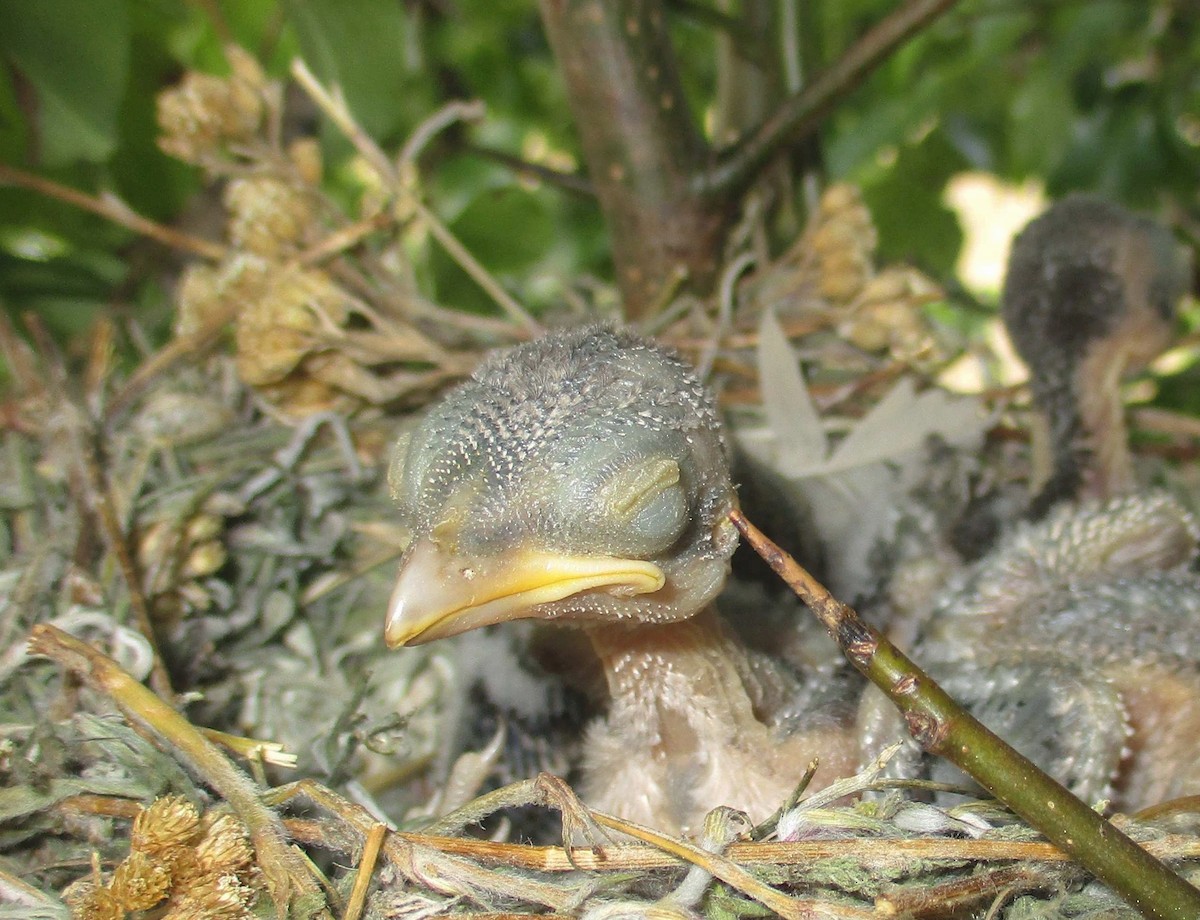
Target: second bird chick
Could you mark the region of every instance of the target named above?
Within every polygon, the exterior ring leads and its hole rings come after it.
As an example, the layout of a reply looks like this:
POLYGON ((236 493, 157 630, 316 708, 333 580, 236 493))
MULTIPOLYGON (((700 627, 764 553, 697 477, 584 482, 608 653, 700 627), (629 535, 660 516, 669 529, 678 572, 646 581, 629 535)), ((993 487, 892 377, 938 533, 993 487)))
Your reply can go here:
POLYGON ((1038 518, 1060 499, 1078 497, 1082 487, 1101 497, 1124 492, 1133 484, 1119 387, 1123 377, 1145 365, 1170 343, 1177 306, 1191 279, 1189 260, 1165 227, 1108 202, 1074 195, 1058 202, 1028 225, 1014 241, 1003 291, 1003 318, 1015 348, 1030 369, 1033 395, 1047 422, 1052 469, 1030 511, 1038 518))

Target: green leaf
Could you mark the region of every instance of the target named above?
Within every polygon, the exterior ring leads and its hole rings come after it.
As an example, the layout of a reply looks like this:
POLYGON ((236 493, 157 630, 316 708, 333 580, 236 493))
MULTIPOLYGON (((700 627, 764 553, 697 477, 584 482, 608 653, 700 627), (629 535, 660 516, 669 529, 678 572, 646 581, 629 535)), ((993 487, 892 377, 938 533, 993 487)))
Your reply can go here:
POLYGON ((1039 66, 1031 70, 1017 88, 1012 98, 1009 123, 1010 167, 1019 174, 1046 173, 1061 160, 1071 143, 1074 124, 1077 114, 1070 86, 1053 67, 1039 66))
POLYGON ((863 195, 878 228, 880 241, 879 256, 882 263, 910 262, 938 277, 949 277, 952 273, 963 236, 956 217, 941 201, 940 193, 949 177, 966 165, 960 154, 953 148, 942 131, 934 130, 918 144, 902 146, 897 150, 895 159, 886 170, 881 170, 863 182, 863 195), (929 195, 931 189, 939 189, 939 195, 929 195))
MULTIPOLYGON (((546 255, 554 240, 553 222, 542 196, 513 185, 486 191, 476 197, 450 225, 450 229, 464 246, 491 272, 499 276, 525 274, 546 255)), ((453 306, 480 312, 493 312, 495 304, 436 243, 431 251, 431 265, 439 298, 453 306)))
POLYGON ((0 51, 33 88, 36 94, 37 155, 42 165, 54 169, 77 161, 102 162, 112 154, 117 144, 118 113, 126 85, 129 63, 129 18, 125 0, 42 0, 0 4, 0 51))
POLYGON ((406 97, 404 56, 408 24, 401 4, 391 0, 358 0, 349 4, 336 0, 286 0, 284 5, 306 61, 322 81, 340 87, 354 116, 372 137, 381 140, 394 136, 402 124, 406 97))

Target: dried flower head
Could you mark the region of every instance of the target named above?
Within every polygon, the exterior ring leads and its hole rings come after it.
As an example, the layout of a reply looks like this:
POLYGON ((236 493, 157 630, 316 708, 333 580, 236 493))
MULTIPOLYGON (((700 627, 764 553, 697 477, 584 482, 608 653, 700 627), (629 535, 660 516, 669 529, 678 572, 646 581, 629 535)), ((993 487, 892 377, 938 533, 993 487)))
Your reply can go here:
POLYGON ((226 51, 232 68, 230 76, 224 77, 189 71, 177 86, 162 91, 157 98, 157 118, 161 133, 158 146, 166 153, 189 163, 205 165, 225 154, 228 145, 248 141, 260 130, 265 110, 264 100, 265 78, 254 59, 241 49, 231 48, 226 51))
POLYGON ((162 920, 249 920, 253 915, 252 908, 257 899, 259 889, 252 887, 233 875, 222 875, 202 878, 177 893, 162 920))
POLYGON ((288 156, 300 180, 308 185, 316 186, 320 184, 324 171, 323 160, 319 143, 315 138, 303 137, 292 141, 288 148, 288 156))
POLYGON ((161 854, 176 848, 192 846, 199 842, 201 831, 200 817, 194 805, 180 796, 168 796, 157 799, 134 819, 131 840, 131 850, 148 855, 161 854))
POLYGON ((253 853, 245 826, 233 814, 223 814, 210 824, 203 839, 196 847, 199 870, 204 875, 244 874, 253 866, 253 853))
POLYGON ((326 381, 303 375, 293 375, 277 383, 259 387, 258 391, 277 409, 284 418, 292 420, 305 418, 314 414, 332 411, 349 413, 362 403, 326 381))
POLYGON ((228 229, 230 241, 237 248, 268 258, 278 258, 295 249, 304 239, 315 218, 312 199, 308 193, 275 176, 261 175, 232 180, 225 189, 224 202, 230 213, 228 229))
POLYGON ((72 895, 68 894, 66 898, 73 920, 125 920, 126 910, 116 896, 105 887, 93 887, 86 891, 72 895))
POLYGON ((253 254, 238 253, 219 266, 194 265, 185 270, 178 291, 179 304, 175 324, 175 335, 181 337, 191 335, 227 316, 231 309, 261 299, 265 293, 272 268, 272 264, 253 254))
POLYGON ((236 323, 237 366, 241 379, 254 387, 278 383, 291 374, 309 353, 324 346, 322 334, 332 332, 345 322, 349 311, 346 296, 325 273, 313 269, 281 268, 272 273, 262 296, 245 302, 236 323))
POLYGON ((878 239, 872 218, 855 186, 838 184, 829 188, 823 196, 814 223, 806 234, 807 244, 817 256, 820 294, 835 304, 845 303, 855 298, 867 283, 873 271, 873 261, 878 239))
POLYGON ((886 268, 868 282, 853 303, 849 305, 850 314, 837 328, 842 337, 867 351, 886 351, 903 360, 912 360, 929 352, 935 344, 931 326, 920 310, 924 305, 940 298, 943 294, 935 284, 915 269, 894 266, 886 268))
POLYGON ((108 886, 109 892, 126 911, 145 910, 156 905, 166 897, 171 887, 172 874, 168 866, 144 853, 133 850, 116 869, 108 886))

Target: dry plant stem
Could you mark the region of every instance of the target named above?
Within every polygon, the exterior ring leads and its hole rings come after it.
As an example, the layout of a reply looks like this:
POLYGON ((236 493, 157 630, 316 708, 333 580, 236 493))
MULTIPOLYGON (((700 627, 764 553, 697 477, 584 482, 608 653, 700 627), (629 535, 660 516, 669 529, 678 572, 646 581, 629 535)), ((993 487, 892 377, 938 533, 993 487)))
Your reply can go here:
POLYGON ((835 599, 825 588, 735 509, 729 517, 753 548, 824 624, 850 662, 898 706, 914 739, 925 749, 955 763, 1037 830, 1146 916, 1163 920, 1200 916, 1200 891, 1181 878, 971 716, 883 636, 861 620, 853 609, 835 599))
POLYGON ((420 202, 414 202, 417 215, 432 235, 456 262, 501 308, 507 315, 528 333, 538 334, 542 327, 511 296, 439 219, 420 202))
POLYGON ((389 187, 396 189, 399 185, 398 177, 389 160, 382 150, 354 119, 340 93, 336 88, 332 91, 326 89, 303 61, 298 58, 293 60, 290 69, 293 78, 317 105, 334 123, 389 187))
MULTIPOLYGON (((1071 859, 1054 845, 1044 842, 942 838, 884 839, 857 838, 837 840, 790 842, 738 841, 727 846, 723 855, 741 866, 805 866, 819 860, 835 860, 867 867, 885 867, 917 861, 973 862, 978 863, 1019 861, 1042 863, 1049 869, 1066 863, 1071 859)), ((655 847, 630 844, 606 845, 601 851, 577 846, 569 859, 565 847, 539 846, 417 833, 399 833, 400 838, 445 854, 512 867, 551 873, 568 873, 576 870, 618 872, 673 868, 679 865, 678 857, 655 847)), ((1191 859, 1200 856, 1200 840, 1189 836, 1168 836, 1146 844, 1146 849, 1161 859, 1191 859)))
POLYGON ((234 302, 224 304, 220 312, 208 319, 201 328, 189 335, 175 338, 165 346, 157 351, 141 364, 109 402, 106 408, 106 420, 110 422, 134 400, 157 377, 177 364, 186 361, 195 360, 215 342, 222 332, 237 316, 244 304, 234 302))
POLYGON ((1046 887, 1049 880, 1045 874, 1025 866, 1007 866, 944 883, 916 889, 883 894, 876 898, 875 905, 878 912, 893 916, 915 917, 930 914, 937 916, 954 915, 985 899, 992 900, 1002 896, 1005 900, 1022 891, 1046 887))
MULTIPOLYGON (((390 832, 384 835, 381 848, 387 859, 399 873, 418 887, 435 887, 439 892, 472 898, 479 892, 537 903, 556 911, 571 910, 579 900, 570 890, 529 878, 520 878, 483 868, 468 860, 436 850, 428 845, 423 835, 390 832)), ((311 780, 302 780, 270 791, 268 800, 275 806, 296 797, 301 797, 332 813, 358 835, 365 838, 380 822, 365 809, 348 801, 329 789, 311 780)))
POLYGON ((539 182, 587 200, 595 200, 595 193, 592 184, 586 177, 575 173, 566 173, 556 169, 524 160, 517 156, 477 144, 467 143, 465 149, 485 159, 493 161, 507 168, 518 176, 534 182, 539 182))
POLYGON ((697 364, 697 372, 701 378, 707 380, 711 372, 720 347, 731 328, 736 296, 736 283, 740 276, 755 263, 755 256, 750 253, 742 253, 723 271, 719 286, 718 302, 719 306, 716 322, 697 364))
POLYGON ((297 255, 295 262, 302 266, 311 266, 351 248, 368 236, 385 228, 394 223, 394 217, 384 210, 349 225, 342 227, 297 255))
MULTIPOLYGON (((467 274, 489 294, 509 317, 531 333, 539 332, 541 327, 503 288, 436 217, 404 185, 402 177, 383 151, 354 119, 339 91, 326 89, 302 60, 293 60, 291 74, 310 97, 346 136, 397 198, 411 197, 416 214, 435 238, 467 274)), ((449 120, 434 123, 435 128, 444 127, 456 118, 473 113, 469 105, 449 110, 449 120)), ((427 143, 428 137, 423 136, 419 144, 427 143)))
POLYGON ((532 805, 557 809, 561 815, 564 844, 567 860, 574 860, 575 850, 571 843, 580 837, 586 837, 594 849, 599 847, 602 831, 592 819, 590 809, 583 805, 569 786, 560 778, 548 773, 542 773, 534 778, 510 784, 481 796, 424 827, 422 833, 434 836, 459 834, 466 826, 479 823, 502 808, 532 805))
POLYGON ((350 897, 342 920, 359 920, 364 908, 371 878, 374 872, 381 846, 388 830, 385 824, 376 824, 367 834, 360 860, 355 872, 355 878, 350 897))
POLYGON ((168 246, 193 253, 213 261, 224 259, 227 251, 223 245, 199 238, 157 223, 139 215, 122 202, 111 196, 96 197, 5 164, 0 164, 0 183, 20 186, 91 212, 133 231, 156 240, 168 246))
POLYGON ((436 135, 456 123, 462 121, 480 121, 486 114, 486 107, 482 100, 452 100, 421 122, 406 141, 397 158, 398 167, 402 168, 409 165, 415 166, 422 153, 436 135))
POLYGON ((784 101, 778 110, 749 135, 720 157, 715 165, 699 175, 695 180, 696 192, 703 194, 737 194, 754 183, 762 169, 781 149, 810 135, 835 104, 856 89, 878 66, 907 41, 956 4, 959 0, 910 0, 897 8, 856 41, 832 66, 814 76, 808 85, 784 101))
POLYGON ((136 626, 148 642, 153 658, 149 679, 153 691, 166 699, 173 699, 174 692, 168 671, 163 661, 151 618, 149 605, 142 589, 141 576, 125 533, 119 522, 109 484, 89 435, 81 432, 80 441, 81 461, 93 508, 99 519, 109 547, 117 561, 127 588, 130 604, 136 626))
POLYGON ((152 731, 168 743, 183 762, 225 799, 248 829, 270 892, 280 916, 286 915, 288 907, 297 896, 319 898, 320 891, 298 854, 287 844, 279 818, 260 801, 258 791, 244 774, 235 766, 184 717, 152 692, 127 674, 111 659, 60 629, 46 624, 33 627, 29 642, 30 653, 47 656, 82 680, 92 689, 109 697, 129 719, 152 731))
POLYGON ((88 410, 69 390, 66 371, 52 337, 38 316, 29 313, 25 318, 26 325, 49 370, 51 383, 62 408, 71 416, 68 435, 83 493, 79 498, 81 518, 87 520, 92 513, 98 518, 108 549, 116 560, 126 585, 135 624, 148 643, 153 657, 150 675, 151 685, 157 693, 167 698, 174 697, 169 674, 163 662, 151 619, 149 606, 142 589, 142 581, 130 546, 120 522, 113 495, 100 458, 94 425, 88 410))
POLYGON ((722 881, 758 901, 780 917, 804 920, 819 916, 850 918, 867 918, 875 916, 872 911, 855 909, 849 906, 789 897, 760 881, 745 869, 728 858, 711 853, 685 841, 603 813, 592 811, 591 815, 597 823, 649 843, 687 862, 700 867, 722 881))

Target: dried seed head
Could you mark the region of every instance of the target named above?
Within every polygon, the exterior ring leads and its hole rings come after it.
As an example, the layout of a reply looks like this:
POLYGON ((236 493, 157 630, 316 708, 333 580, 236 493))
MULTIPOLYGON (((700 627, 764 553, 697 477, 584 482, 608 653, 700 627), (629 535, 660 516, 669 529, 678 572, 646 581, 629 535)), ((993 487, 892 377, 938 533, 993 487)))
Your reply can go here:
POLYGON ((266 175, 232 180, 225 189, 224 202, 230 213, 228 230, 231 243, 236 247, 267 258, 277 258, 296 248, 304 239, 307 230, 312 224, 315 218, 311 199, 307 193, 276 177, 266 175))
POLYGON ((258 889, 244 883, 234 875, 204 877, 179 892, 163 920, 249 920, 253 917, 252 908, 257 899, 258 889))
POLYGON ((168 796, 156 799, 150 806, 142 810, 134 820, 131 838, 131 850, 150 855, 159 854, 176 848, 190 846, 199 840, 201 829, 199 814, 192 804, 180 796, 168 796))
POLYGON ((296 369, 307 354, 325 345, 323 335, 332 333, 345 322, 348 312, 347 296, 321 271, 292 268, 275 271, 260 297, 247 301, 238 317, 235 332, 238 371, 243 381, 255 387, 279 383, 296 369))
POLYGON ((319 413, 331 411, 349 412, 361 404, 342 391, 324 381, 307 376, 293 375, 276 384, 260 387, 259 392, 276 407, 284 417, 292 420, 301 419, 319 413))
POLYGON ((156 905, 166 897, 171 887, 171 872, 162 863, 139 851, 131 851, 124 861, 117 867, 108 886, 109 891, 125 911, 135 911, 146 910, 156 905))
POLYGON ((856 298, 866 282, 866 270, 850 265, 843 265, 836 271, 822 271, 818 287, 820 295, 835 304, 844 304, 856 298))
POLYGON ((856 187, 847 183, 837 183, 828 187, 822 195, 819 207, 819 213, 824 217, 828 217, 843 211, 854 209, 862 206, 861 194, 856 187))
POLYGON ((245 826, 233 814, 224 814, 217 818, 209 828, 204 838, 196 848, 200 869, 206 875, 244 874, 253 866, 253 853, 245 826))
POLYGON ((93 888, 80 896, 67 898, 73 920, 125 920, 126 911, 121 905, 118 899, 106 888, 93 888))
POLYGON ((160 92, 157 101, 157 118, 161 133, 158 144, 164 152, 186 162, 199 164, 223 154, 226 144, 249 140, 259 130, 264 111, 261 75, 242 74, 237 69, 229 78, 189 71, 179 84, 160 92))
POLYGON ((906 271, 888 268, 869 280, 864 287, 860 296, 862 301, 867 304, 898 300, 906 297, 910 291, 909 281, 906 271))
POLYGON ((839 334, 845 339, 864 351, 877 352, 882 351, 887 348, 890 338, 887 326, 877 321, 872 317, 862 315, 857 313, 838 327, 839 334))
POLYGON ((200 263, 193 263, 184 270, 177 289, 177 308, 174 332, 177 337, 185 337, 195 334, 217 315, 222 303, 220 271, 215 267, 200 263))
POLYGON ((802 245, 816 257, 817 290, 821 296, 837 307, 859 298, 874 273, 874 255, 877 244, 877 234, 870 214, 855 187, 845 184, 829 187, 823 197, 817 213, 802 240, 802 245))
POLYGON ((295 140, 289 145, 287 153, 301 181, 312 186, 319 186, 323 175, 323 160, 319 143, 315 138, 303 137, 295 140))

